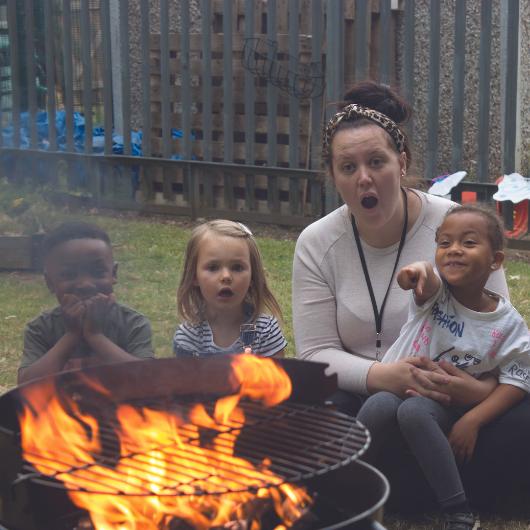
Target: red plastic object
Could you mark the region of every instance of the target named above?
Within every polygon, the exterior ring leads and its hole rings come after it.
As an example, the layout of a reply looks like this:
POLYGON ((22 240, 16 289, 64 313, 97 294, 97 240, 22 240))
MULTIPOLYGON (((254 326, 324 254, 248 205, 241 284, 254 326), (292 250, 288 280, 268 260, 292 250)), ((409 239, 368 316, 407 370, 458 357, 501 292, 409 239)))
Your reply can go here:
MULTIPOLYGON (((513 214, 513 230, 506 230, 505 233, 506 237, 516 239, 525 236, 528 230, 528 218, 529 200, 524 200, 514 205, 513 214)), ((497 210, 500 214, 502 210, 501 203, 497 202, 497 210)), ((501 177, 496 180, 496 185, 503 181, 503 177, 501 177)))

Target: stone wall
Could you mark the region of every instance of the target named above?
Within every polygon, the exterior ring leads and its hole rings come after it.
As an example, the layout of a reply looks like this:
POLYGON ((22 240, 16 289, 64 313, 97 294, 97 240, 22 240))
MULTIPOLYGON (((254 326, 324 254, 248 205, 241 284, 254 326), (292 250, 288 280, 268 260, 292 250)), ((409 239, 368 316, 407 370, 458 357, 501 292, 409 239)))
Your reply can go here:
MULTIPOLYGON (((476 177, 477 169, 478 143, 480 17, 480 2, 467 1, 466 6, 465 70, 463 159, 461 168, 451 168, 452 153, 453 75, 455 0, 440 0, 441 11, 440 32, 441 36, 439 104, 438 153, 437 160, 438 174, 450 173, 452 169, 460 169, 468 172, 468 179, 476 177)), ((426 0, 416 0, 414 94, 413 108, 414 116, 412 139, 415 158, 415 169, 419 175, 429 179, 438 175, 424 175, 424 161, 427 144, 429 73, 429 64, 430 2, 426 0)), ((492 21, 491 66, 489 127, 489 174, 492 181, 500 174, 502 138, 501 131, 500 40, 500 14, 499 3, 495 2, 493 6, 492 21)), ((402 46, 403 20, 400 16, 398 40, 402 46)))

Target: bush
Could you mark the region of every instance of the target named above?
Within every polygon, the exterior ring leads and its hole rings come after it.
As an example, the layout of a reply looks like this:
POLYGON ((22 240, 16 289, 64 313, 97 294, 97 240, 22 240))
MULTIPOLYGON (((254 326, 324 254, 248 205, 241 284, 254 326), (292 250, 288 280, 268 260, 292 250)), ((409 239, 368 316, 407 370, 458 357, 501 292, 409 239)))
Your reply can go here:
POLYGON ((46 199, 47 192, 44 188, 40 187, 35 188, 28 185, 17 185, 3 177, 0 181, 0 234, 9 235, 28 235, 45 232, 51 226, 57 224, 57 220, 60 215, 59 212, 53 211, 46 199))

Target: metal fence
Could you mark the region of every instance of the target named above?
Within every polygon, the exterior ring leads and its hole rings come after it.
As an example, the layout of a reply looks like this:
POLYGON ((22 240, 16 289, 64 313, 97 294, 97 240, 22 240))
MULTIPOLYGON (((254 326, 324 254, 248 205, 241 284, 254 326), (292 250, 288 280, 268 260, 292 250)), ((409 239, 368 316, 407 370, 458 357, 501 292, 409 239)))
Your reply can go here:
POLYGON ((424 179, 459 169, 467 169, 478 187, 516 169, 518 60, 519 48, 520 0, 467 2, 463 0, 326 0, 200 0, 7 0, 0 12, 0 33, 5 36, 1 57, 2 84, 2 160, 10 159, 9 172, 26 167, 24 162, 13 163, 22 147, 36 153, 45 148, 44 159, 73 165, 82 159, 93 169, 83 181, 68 179, 103 201, 110 188, 107 181, 125 180, 124 193, 115 199, 132 207, 195 215, 213 214, 303 225, 336 206, 339 199, 320 174, 321 126, 351 83, 368 77, 396 86, 419 111, 407 131, 421 154, 416 163, 424 179), (472 120, 467 113, 471 99, 479 103, 472 120), (499 133, 493 136, 492 121, 499 125, 499 133), (469 63, 470 45, 474 63, 469 63))

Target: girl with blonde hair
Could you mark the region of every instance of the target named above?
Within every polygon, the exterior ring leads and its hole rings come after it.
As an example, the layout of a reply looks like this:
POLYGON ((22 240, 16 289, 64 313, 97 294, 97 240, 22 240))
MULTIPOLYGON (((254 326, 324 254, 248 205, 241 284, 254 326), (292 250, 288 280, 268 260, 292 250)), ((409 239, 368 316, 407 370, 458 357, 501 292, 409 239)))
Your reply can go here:
POLYGON ((178 356, 207 356, 231 353, 240 353, 247 350, 262 356, 283 356, 284 349, 287 344, 278 322, 282 317, 279 305, 267 284, 265 271, 258 246, 250 230, 242 223, 226 220, 214 220, 203 223, 194 229, 187 245, 183 271, 177 293, 177 307, 182 323, 176 330, 173 341, 174 354, 178 356))

